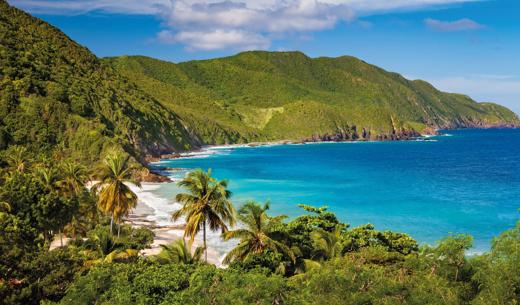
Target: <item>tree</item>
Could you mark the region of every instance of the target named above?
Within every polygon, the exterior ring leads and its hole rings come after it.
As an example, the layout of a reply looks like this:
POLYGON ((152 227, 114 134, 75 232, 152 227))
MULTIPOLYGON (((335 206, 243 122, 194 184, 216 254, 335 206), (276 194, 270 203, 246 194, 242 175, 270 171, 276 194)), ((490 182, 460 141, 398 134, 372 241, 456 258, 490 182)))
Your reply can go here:
POLYGON ((1 201, 3 202, 0 202, 0 218, 7 214, 7 213, 11 212, 11 207, 9 203, 5 202, 1 201))
POLYGON ((111 263, 115 261, 125 261, 137 258, 139 254, 139 250, 135 249, 127 248, 124 243, 112 236, 112 234, 102 230, 101 231, 93 232, 90 236, 86 243, 87 247, 91 250, 86 251, 87 256, 92 257, 84 263, 88 266, 90 266, 102 263, 111 263))
POLYGON ((211 168, 206 172, 200 169, 189 173, 184 179, 179 182, 179 186, 183 187, 190 193, 181 193, 176 196, 176 200, 183 204, 183 207, 172 214, 172 219, 175 221, 184 215, 186 218, 186 226, 184 236, 190 238, 190 245, 202 227, 203 233, 203 243, 206 263, 207 261, 207 255, 206 232, 208 224, 210 230, 214 231, 221 230, 223 234, 228 231, 227 224, 234 227, 236 219, 236 212, 230 200, 231 193, 227 188, 227 181, 223 180, 219 181, 211 176, 211 168))
POLYGON ((28 163, 27 154, 27 150, 24 146, 13 145, 6 154, 6 161, 11 172, 15 172, 22 173, 26 171, 28 163))
MULTIPOLYGON (((98 194, 98 206, 101 211, 110 215, 111 219, 110 229, 110 233, 113 234, 113 222, 120 224, 121 217, 127 217, 129 213, 137 204, 137 196, 124 182, 129 182, 140 187, 140 183, 133 178, 133 173, 137 168, 129 164, 130 157, 117 153, 112 153, 105 158, 104 163, 100 170, 99 181, 92 187, 98 194)), ((119 236, 119 228, 118 233, 119 236)))
POLYGON ((197 247, 192 254, 190 247, 188 247, 184 238, 181 239, 179 239, 168 245, 160 245, 162 249, 160 253, 153 258, 160 263, 175 263, 192 264, 201 261, 202 255, 205 247, 197 247))
POLYGON ((85 189, 85 184, 88 180, 88 176, 86 167, 78 163, 74 162, 65 162, 61 167, 63 178, 62 182, 62 186, 64 190, 71 194, 78 194, 85 189))
POLYGON ((327 260, 332 258, 341 256, 343 250, 342 239, 342 234, 344 230, 344 226, 338 224, 333 231, 329 232, 322 229, 318 229, 310 234, 315 248, 314 258, 316 259, 327 260))
POLYGON ((276 228, 279 223, 285 216, 274 217, 269 217, 266 212, 269 208, 269 204, 265 203, 263 207, 253 201, 249 201, 239 211, 238 219, 246 228, 225 232, 223 236, 225 240, 236 239, 240 240, 239 245, 230 251, 223 260, 227 264, 234 260, 239 260, 243 261, 252 255, 261 253, 265 250, 268 249, 276 253, 282 253, 287 255, 294 261, 295 259, 293 251, 283 243, 275 239, 273 234, 277 232, 276 228))

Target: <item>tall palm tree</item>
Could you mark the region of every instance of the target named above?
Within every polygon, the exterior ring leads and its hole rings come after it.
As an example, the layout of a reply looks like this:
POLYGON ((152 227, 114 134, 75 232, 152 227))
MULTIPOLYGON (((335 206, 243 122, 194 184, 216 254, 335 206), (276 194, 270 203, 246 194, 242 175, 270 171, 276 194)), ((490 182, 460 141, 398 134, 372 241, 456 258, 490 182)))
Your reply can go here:
POLYGON ((204 251, 204 247, 197 247, 193 253, 191 252, 190 247, 188 247, 184 238, 179 239, 168 245, 160 245, 162 249, 160 253, 153 258, 160 263, 175 263, 192 264, 201 261, 202 255, 204 251))
POLYGON ((206 227, 213 231, 221 230, 223 233, 228 231, 227 224, 234 227, 236 220, 236 212, 230 200, 231 193, 227 188, 227 181, 223 180, 219 181, 211 176, 211 168, 206 172, 200 169, 191 172, 182 180, 178 184, 189 192, 176 195, 176 200, 184 205, 183 207, 172 214, 172 219, 175 221, 184 216, 186 217, 186 226, 184 236, 190 238, 190 245, 199 231, 203 229, 203 241, 205 262, 207 262, 206 227))
MULTIPOLYGON (((130 164, 130 158, 121 154, 112 153, 105 158, 103 166, 101 167, 99 177, 100 181, 93 186, 94 191, 98 193, 98 206, 101 211, 111 216, 110 233, 113 234, 113 221, 119 224, 122 218, 128 216, 129 212, 137 205, 138 197, 124 182, 129 182, 139 187, 141 186, 139 182, 133 178, 133 172, 138 169, 130 164)), ((120 227, 118 226, 118 236, 120 227)))
POLYGON ((285 216, 273 217, 269 217, 266 212, 269 208, 269 204, 265 203, 263 207, 253 201, 249 201, 239 211, 238 219, 245 228, 227 232, 223 234, 224 240, 239 239, 240 243, 226 255, 223 262, 227 264, 234 260, 239 260, 243 261, 252 255, 260 253, 267 249, 278 253, 282 253, 288 256, 294 261, 295 257, 294 253, 291 249, 281 242, 276 240, 273 235, 277 232, 277 226, 285 216))

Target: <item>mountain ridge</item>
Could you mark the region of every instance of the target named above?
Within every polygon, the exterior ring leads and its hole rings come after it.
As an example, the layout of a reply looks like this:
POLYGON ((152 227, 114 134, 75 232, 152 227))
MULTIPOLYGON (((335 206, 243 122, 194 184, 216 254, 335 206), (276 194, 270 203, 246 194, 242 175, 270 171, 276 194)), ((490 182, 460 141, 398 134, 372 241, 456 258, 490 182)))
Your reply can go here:
POLYGON ((203 145, 260 142, 280 140, 388 140, 406 139, 437 128, 508 126, 519 126, 518 117, 504 107, 493 104, 479 104, 464 96, 440 92, 427 83, 407 80, 397 73, 389 72, 350 56, 310 58, 301 52, 280 52, 250 51, 223 58, 187 62, 176 64, 141 56, 100 59, 55 27, 0 0, 0 152, 14 145, 24 146, 36 154, 58 155, 62 158, 72 158, 87 163, 97 162, 108 149, 116 148, 127 152, 145 164, 146 157, 195 149, 203 145))
MULTIPOLYGON (((227 112, 231 112, 247 127, 252 128, 256 135, 272 140, 288 139, 297 140, 328 138, 339 140, 361 139, 365 133, 368 139, 387 139, 406 138, 419 132, 431 132, 436 129, 447 129, 465 127, 477 127, 518 126, 518 117, 506 108, 497 104, 477 103, 465 95, 441 92, 425 81, 419 80, 409 80, 394 72, 389 72, 351 56, 310 58, 300 51, 289 52, 248 51, 231 56, 221 58, 173 63, 142 56, 113 57, 104 59, 167 107, 190 107, 183 97, 188 94, 193 98, 201 91, 204 100, 211 99, 216 107, 225 105, 227 112), (299 115, 297 108, 301 108, 311 116, 319 116, 328 113, 322 120, 306 122, 314 125, 314 130, 293 122, 285 114, 299 115), (164 87, 177 91, 177 96, 162 96, 164 87), (293 124, 288 128, 279 125, 280 120, 293 124), (343 132, 356 126, 357 132, 343 132), (385 97, 385 90, 396 91, 385 97), (334 122, 327 126, 326 120, 334 122), (155 90, 162 85, 162 90, 155 90)), ((222 121, 209 115, 209 120, 215 120, 220 123, 232 123, 232 119, 222 121)))

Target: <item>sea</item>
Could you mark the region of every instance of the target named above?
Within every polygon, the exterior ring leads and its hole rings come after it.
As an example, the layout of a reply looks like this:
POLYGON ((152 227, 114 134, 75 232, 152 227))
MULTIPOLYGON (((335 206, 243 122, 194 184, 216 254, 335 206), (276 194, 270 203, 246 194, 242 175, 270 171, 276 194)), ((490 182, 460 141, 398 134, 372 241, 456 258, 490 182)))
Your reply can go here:
MULTIPOLYGON (((211 169, 214 177, 228 180, 233 203, 238 207, 248 201, 270 202, 269 215, 285 214, 291 219, 305 213, 298 205, 303 204, 319 207, 325 206, 340 219, 353 227, 370 223, 378 229, 407 233, 422 244, 434 245, 443 238, 451 235, 468 234, 474 237, 472 254, 490 250, 492 239, 502 232, 513 227, 520 219, 520 129, 466 129, 443 131, 437 136, 421 138, 412 141, 319 143, 271 145, 252 147, 246 145, 236 146, 209 147, 180 159, 163 160, 151 166, 176 180, 182 179, 192 169, 211 169)), ((173 182, 148 186, 144 193, 146 204, 155 211, 148 217, 160 224, 170 224, 170 213, 181 206, 174 201, 175 194, 184 191, 173 182)), ((210 242, 216 248, 223 252, 233 244, 221 243, 216 233, 210 242)))

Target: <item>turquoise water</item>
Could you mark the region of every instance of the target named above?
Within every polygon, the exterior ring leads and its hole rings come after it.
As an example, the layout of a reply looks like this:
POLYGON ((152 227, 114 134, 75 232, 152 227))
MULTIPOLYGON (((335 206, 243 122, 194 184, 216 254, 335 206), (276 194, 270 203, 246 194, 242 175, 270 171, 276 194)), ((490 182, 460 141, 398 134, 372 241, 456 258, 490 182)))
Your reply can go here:
MULTIPOLYGON (((520 130, 495 129, 491 130, 456 130, 428 141, 331 143, 216 149, 213 154, 204 157, 168 160, 154 166, 190 169, 197 168, 212 168, 215 177, 229 180, 235 204, 239 205, 247 200, 271 201, 271 214, 285 214, 293 217, 303 213, 296 205, 302 203, 317 206, 327 205, 340 219, 353 225, 372 223, 379 229, 388 229, 408 233, 421 242, 431 244, 449 234, 465 233, 474 236, 474 251, 485 251, 489 248, 492 237, 511 227, 519 220, 520 194, 520 130)), ((171 198, 180 190, 175 185, 169 184, 155 191, 160 195, 171 198)), ((176 177, 183 176, 185 172, 169 173, 176 177)))

